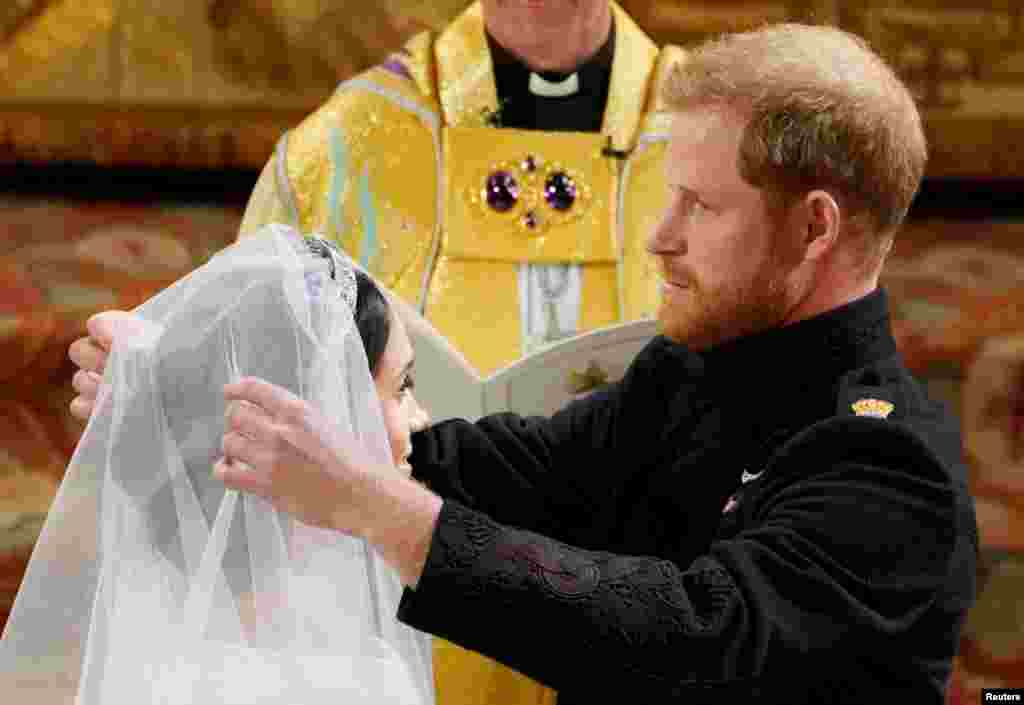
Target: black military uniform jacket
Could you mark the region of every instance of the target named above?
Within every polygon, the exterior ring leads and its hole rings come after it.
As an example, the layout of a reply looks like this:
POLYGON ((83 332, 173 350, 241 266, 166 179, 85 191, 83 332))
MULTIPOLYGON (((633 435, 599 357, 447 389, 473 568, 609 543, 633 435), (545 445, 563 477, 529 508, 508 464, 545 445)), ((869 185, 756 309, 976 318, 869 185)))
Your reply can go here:
POLYGON ((621 381, 544 419, 498 414, 473 423, 447 421, 414 436, 413 474, 445 499, 420 583, 403 595, 398 617, 410 624, 498 660, 558 690, 561 703, 755 702, 760 703, 941 703, 965 612, 973 601, 977 535, 955 418, 927 396, 901 363, 890 330, 886 295, 882 290, 816 318, 731 342, 699 355, 660 337, 643 349, 621 381))

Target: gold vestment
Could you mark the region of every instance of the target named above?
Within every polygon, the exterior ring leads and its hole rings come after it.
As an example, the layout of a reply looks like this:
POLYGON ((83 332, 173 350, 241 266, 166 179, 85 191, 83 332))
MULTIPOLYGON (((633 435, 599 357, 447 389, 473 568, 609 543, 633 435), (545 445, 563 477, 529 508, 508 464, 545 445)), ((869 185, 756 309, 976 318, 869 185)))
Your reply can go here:
MULTIPOLYGON (((486 120, 498 107, 495 79, 479 4, 474 4, 439 35, 419 34, 387 62, 342 84, 330 100, 283 138, 254 190, 241 230, 243 236, 268 222, 283 222, 334 239, 381 282, 419 309, 484 376, 526 354, 521 333, 517 268, 524 264, 580 264, 581 281, 576 333, 654 314, 658 297, 654 268, 644 249, 645 238, 660 217, 667 193, 661 168, 669 121, 658 105, 658 85, 683 52, 671 46, 660 51, 619 6, 612 4, 616 29, 611 82, 601 133, 543 132, 493 128, 486 120), (512 207, 497 209, 488 202, 485 191, 489 178, 499 172, 515 179, 517 197, 512 207), (552 178, 567 179, 573 196, 569 208, 554 208, 544 191, 552 178)), ((435 638, 435 675, 439 705, 534 705, 555 702, 554 692, 488 659, 435 638)))

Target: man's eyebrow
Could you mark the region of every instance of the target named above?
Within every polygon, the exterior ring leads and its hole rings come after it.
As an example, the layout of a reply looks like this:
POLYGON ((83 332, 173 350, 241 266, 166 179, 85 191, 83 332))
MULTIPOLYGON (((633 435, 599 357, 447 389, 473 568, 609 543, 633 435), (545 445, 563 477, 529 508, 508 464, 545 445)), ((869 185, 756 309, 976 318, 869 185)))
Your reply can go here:
POLYGON ((667 181, 668 188, 672 190, 682 192, 686 195, 695 197, 699 195, 697 191, 683 183, 674 180, 670 178, 667 181))
POLYGON ((415 362, 415 358, 411 358, 408 362, 403 368, 401 372, 401 376, 404 376, 411 371, 413 367, 415 362))

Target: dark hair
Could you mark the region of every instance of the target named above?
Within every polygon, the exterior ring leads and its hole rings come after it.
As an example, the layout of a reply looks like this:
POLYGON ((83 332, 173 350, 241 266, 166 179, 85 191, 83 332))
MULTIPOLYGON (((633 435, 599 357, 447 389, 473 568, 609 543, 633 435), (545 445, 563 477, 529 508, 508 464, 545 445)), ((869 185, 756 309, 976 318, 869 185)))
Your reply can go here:
POLYGON ((356 284, 356 303, 354 316, 363 345, 371 375, 375 377, 390 335, 390 308, 386 299, 376 284, 369 276, 353 266, 336 242, 315 236, 305 238, 305 242, 311 253, 328 260, 330 264, 330 276, 335 279, 337 267, 352 268, 355 274, 356 284))
POLYGON ((371 374, 375 376, 389 338, 390 330, 390 308, 383 294, 370 277, 356 269, 357 297, 355 319, 364 347, 371 374))

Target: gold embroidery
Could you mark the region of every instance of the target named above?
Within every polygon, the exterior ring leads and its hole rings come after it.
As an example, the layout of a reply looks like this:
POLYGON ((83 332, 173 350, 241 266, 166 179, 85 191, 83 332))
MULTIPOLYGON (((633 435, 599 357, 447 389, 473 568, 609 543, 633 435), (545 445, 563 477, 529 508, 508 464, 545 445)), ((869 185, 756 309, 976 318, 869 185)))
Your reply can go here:
POLYGON ((516 161, 507 160, 493 164, 489 169, 481 169, 466 188, 465 196, 480 218, 497 218, 515 223, 523 234, 529 236, 541 236, 551 229, 575 221, 587 212, 592 202, 592 192, 581 173, 555 162, 547 162, 532 155, 526 155, 522 160, 516 161), (510 195, 512 203, 505 211, 498 210, 488 202, 488 188, 492 179, 501 175, 508 175, 512 180, 507 186, 511 191, 510 195), (572 193, 571 203, 562 211, 546 203, 547 191, 559 175, 568 179, 567 185, 572 193))
POLYGON ((607 372, 594 361, 590 361, 588 367, 582 371, 574 370, 570 371, 568 383, 568 387, 571 392, 576 395, 583 394, 601 387, 608 383, 609 376, 607 372))
POLYGON ((616 164, 601 154, 602 136, 595 133, 552 133, 527 130, 501 129, 499 141, 493 128, 464 128, 446 128, 444 141, 447 194, 445 252, 452 257, 521 263, 552 263, 615 262, 614 209, 617 198, 616 164), (560 211, 545 202, 545 181, 560 170, 572 180, 576 190, 576 200, 567 210, 560 211), (501 211, 489 207, 482 192, 495 171, 503 171, 516 180, 517 191, 515 200, 505 192, 501 211), (524 163, 532 155, 534 159, 534 172, 530 172, 524 163))
POLYGON ((887 401, 869 398, 865 398, 858 401, 851 405, 857 416, 867 416, 884 419, 893 411, 894 405, 887 401))

